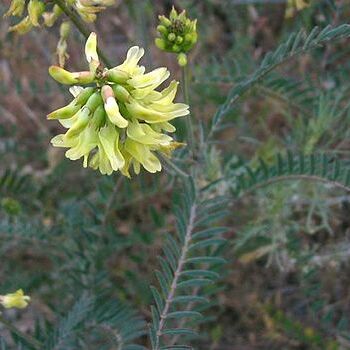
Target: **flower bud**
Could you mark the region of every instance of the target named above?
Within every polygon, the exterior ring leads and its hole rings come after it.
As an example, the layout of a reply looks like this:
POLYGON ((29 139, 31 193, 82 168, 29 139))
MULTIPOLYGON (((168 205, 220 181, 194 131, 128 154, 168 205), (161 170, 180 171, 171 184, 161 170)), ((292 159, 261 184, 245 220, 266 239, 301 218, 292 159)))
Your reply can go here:
POLYGON ((69 104, 50 113, 47 117, 49 119, 67 119, 73 117, 88 100, 92 94, 94 90, 91 86, 87 88, 83 89, 69 104))
POLYGON ((181 47, 179 45, 175 44, 172 46, 172 51, 176 53, 179 53, 181 51, 181 47))
POLYGON ((56 53, 58 57, 58 60, 59 66, 64 67, 66 60, 69 56, 67 52, 67 44, 66 40, 59 40, 56 49, 56 53))
POLYGON ((13 32, 12 31, 19 33, 17 34, 24 34, 31 30, 33 26, 33 25, 29 17, 30 16, 28 16, 23 19, 17 24, 9 28, 9 32, 13 32))
POLYGON ((176 44, 181 44, 183 41, 183 37, 181 36, 177 36, 176 39, 176 44))
POLYGON ((187 58, 186 54, 182 53, 180 53, 180 55, 179 53, 177 57, 178 63, 181 67, 188 65, 187 64, 187 58))
POLYGON ((108 81, 109 81, 120 84, 123 83, 125 83, 130 77, 129 73, 126 72, 117 68, 113 68, 105 72, 104 74, 108 81))
POLYGON ((96 33, 92 32, 89 36, 86 42, 85 48, 85 52, 86 58, 89 64, 90 71, 94 73, 96 72, 96 70, 100 64, 99 59, 97 52, 97 38, 96 33))
POLYGON ((43 13, 45 9, 45 5, 39 0, 30 0, 27 9, 28 7, 28 11, 29 17, 31 21, 34 26, 39 26, 39 19, 40 17, 43 13))
POLYGON ((44 24, 49 27, 52 27, 56 21, 60 16, 62 14, 62 10, 61 9, 58 5, 54 5, 52 12, 44 12, 42 16, 44 19, 44 24))
POLYGON ((13 16, 22 16, 24 10, 25 4, 25 0, 12 0, 11 3, 11 4, 8 10, 4 15, 4 17, 13 16))
POLYGON ((114 93, 112 88, 108 85, 106 85, 102 87, 101 92, 104 103, 105 112, 106 112, 109 119, 112 123, 121 128, 125 128, 128 126, 128 122, 120 113, 118 105, 115 99, 114 93))
POLYGON ((59 66, 64 67, 66 59, 70 57, 69 56, 67 52, 67 40, 70 30, 70 23, 68 22, 63 22, 60 27, 60 38, 57 45, 56 50, 56 52, 58 56, 59 66))
POLYGON ((114 85, 113 85, 112 89, 113 89, 114 94, 117 99, 118 100, 122 102, 128 102, 130 97, 130 94, 127 89, 120 85, 116 85, 118 84, 114 85))
POLYGON ((172 6, 172 10, 171 10, 169 15, 169 19, 172 21, 176 20, 178 16, 178 14, 174 6, 172 6))
POLYGON ((63 39, 67 39, 69 35, 71 27, 70 24, 70 22, 66 21, 62 22, 62 23, 60 27, 60 37, 63 39))
POLYGON ((85 105, 85 107, 89 109, 91 111, 89 112, 94 112, 99 105, 102 105, 103 101, 100 92, 96 92, 90 96, 85 105))
POLYGON ((172 26, 170 25, 172 24, 171 21, 169 19, 162 15, 163 16, 160 16, 158 17, 161 24, 162 24, 166 27, 172 26))
POLYGON ((51 120, 54 119, 66 119, 70 118, 75 115, 74 114, 78 112, 81 107, 81 106, 76 104, 73 99, 73 101, 72 102, 65 106, 54 111, 47 115, 47 119, 51 120))
POLYGON ((78 105, 82 105, 81 106, 85 104, 93 93, 94 92, 94 88, 92 87, 86 87, 88 88, 83 88, 76 97, 73 101, 78 105))
POLYGON ((168 38, 169 41, 175 41, 176 39, 176 35, 173 33, 169 33, 167 38, 168 38))
POLYGON ((167 35, 168 31, 166 27, 163 25, 158 25, 157 28, 158 32, 164 35, 167 35))
POLYGON ((92 126, 93 127, 97 129, 101 127, 105 121, 106 114, 103 105, 99 105, 94 112, 93 115, 91 122, 90 122, 92 126))
POLYGON ((89 109, 84 106, 83 108, 78 111, 76 115, 77 117, 76 121, 74 123, 67 132, 66 134, 66 138, 68 139, 73 137, 81 132, 87 125, 91 117, 91 113, 89 109))
POLYGON ((58 66, 50 66, 49 71, 49 73, 53 79, 60 83, 69 85, 73 84, 77 84, 78 82, 74 73, 72 73, 58 66))
POLYGON ((197 41, 197 33, 189 33, 185 35, 185 42, 188 44, 195 44, 197 41))
POLYGON ((160 38, 156 38, 155 40, 155 44, 160 50, 165 51, 166 49, 166 42, 164 40, 160 38))

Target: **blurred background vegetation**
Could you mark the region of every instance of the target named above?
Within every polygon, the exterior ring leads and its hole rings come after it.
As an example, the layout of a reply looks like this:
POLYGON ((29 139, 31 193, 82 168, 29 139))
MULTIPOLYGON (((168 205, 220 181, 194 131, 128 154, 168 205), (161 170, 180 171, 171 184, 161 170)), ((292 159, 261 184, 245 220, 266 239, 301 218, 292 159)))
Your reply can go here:
MULTIPOLYGON (((113 329, 120 329, 125 339, 147 346, 144 330, 151 317, 149 307, 153 300, 148 286, 155 281, 154 274, 165 233, 174 231, 172 203, 177 194, 173 185, 175 180, 171 173, 143 174, 116 186, 118 175, 103 176, 66 159, 63 152, 50 146, 49 139, 59 131, 58 123, 46 121, 45 115, 66 103, 69 93, 48 76, 47 67, 57 60, 54 53, 59 35, 59 27, 32 31, 24 37, 6 33, 11 20, 1 19, 0 27, 0 295, 21 288, 33 298, 27 310, 4 311, 4 317, 24 332, 44 339, 44 334, 52 333, 51 342, 45 344, 44 349, 116 349, 113 329), (129 338, 127 325, 132 325, 134 332, 129 338)), ((235 201, 229 207, 231 214, 224 224, 230 228, 224 254, 228 262, 210 308, 206 311, 207 321, 201 328, 197 349, 289 349, 350 349, 350 197, 346 192, 327 185, 295 181, 259 190, 255 194, 235 201)), ((223 103, 230 88, 257 68, 265 53, 279 45, 291 32, 304 28, 308 33, 315 26, 337 25, 349 22, 350 1, 311 0, 311 6, 289 18, 285 18, 286 4, 282 1, 190 0, 175 1, 155 0, 118 0, 116 5, 100 14, 92 28, 98 33, 101 45, 115 65, 121 62, 128 47, 134 44, 146 48, 144 63, 150 68, 165 65, 179 81, 181 73, 173 56, 159 51, 154 44, 158 14, 167 14, 173 4, 179 9, 186 9, 190 17, 198 18, 199 42, 190 56, 191 87, 190 92, 193 115, 204 124, 210 122, 218 105, 223 103)), ((232 108, 217 133, 216 141, 206 152, 207 169, 201 180, 203 186, 226 175, 243 174, 247 163, 253 170, 259 166, 259 158, 271 165, 275 154, 286 149, 307 154, 317 151, 349 159, 350 108, 349 91, 350 59, 349 40, 342 40, 319 48, 277 69, 232 108)), ((81 54, 84 39, 74 30, 68 41, 68 68, 82 69, 85 64, 81 54)), ((0 324, 0 338, 4 349, 26 348, 23 341, 0 324)), ((0 3, 0 14, 4 13, 10 2, 6 0, 0 3)), ((231 190, 219 184, 215 191, 224 194, 231 190)), ((183 138, 180 126, 179 139, 183 138)))

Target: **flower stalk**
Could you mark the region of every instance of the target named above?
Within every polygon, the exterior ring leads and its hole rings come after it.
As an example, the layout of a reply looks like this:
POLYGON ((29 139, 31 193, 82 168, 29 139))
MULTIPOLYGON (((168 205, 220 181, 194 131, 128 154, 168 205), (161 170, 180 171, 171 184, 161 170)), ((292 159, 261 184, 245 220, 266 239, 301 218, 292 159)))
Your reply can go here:
MULTIPOLYGON (((188 65, 186 65, 182 67, 182 82, 183 94, 184 100, 187 105, 190 105, 189 90, 189 78, 188 65)), ((195 152, 194 133, 192 119, 192 115, 190 114, 186 117, 185 121, 186 125, 187 139, 188 144, 191 151, 193 153, 195 152)))

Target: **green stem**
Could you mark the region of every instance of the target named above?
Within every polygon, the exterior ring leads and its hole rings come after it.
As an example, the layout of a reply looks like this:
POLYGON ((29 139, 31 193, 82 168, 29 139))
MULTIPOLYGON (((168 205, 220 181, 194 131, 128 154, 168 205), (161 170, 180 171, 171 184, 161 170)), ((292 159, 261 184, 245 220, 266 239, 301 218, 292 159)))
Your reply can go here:
MULTIPOLYGON (((183 94, 186 105, 190 105, 189 90, 189 82, 188 65, 187 65, 183 67, 182 68, 182 82, 183 94)), ((186 118, 186 123, 187 141, 190 148, 193 154, 194 154, 195 149, 194 142, 194 134, 191 115, 190 113, 186 118)))
MULTIPOLYGON (((60 8, 72 22, 78 30, 84 37, 86 39, 90 36, 90 31, 85 25, 76 13, 72 9, 67 6, 64 0, 53 0, 53 1, 56 5, 60 7, 60 8)), ((99 56, 104 63, 107 67, 112 67, 111 63, 110 62, 104 53, 104 52, 99 49, 98 48, 98 52, 99 56)))
POLYGON ((23 339, 29 344, 36 349, 42 349, 42 344, 37 340, 29 335, 26 334, 21 331, 14 326, 7 320, 1 316, 0 317, 0 321, 10 332, 14 333, 18 336, 23 339))
POLYGON ((173 162, 168 158, 160 153, 157 153, 164 162, 165 163, 179 175, 182 177, 187 178, 189 177, 189 174, 188 174, 182 170, 173 162))
POLYGON ((110 213, 112 207, 115 200, 115 198, 119 191, 122 185, 124 177, 121 174, 120 176, 116 182, 116 183, 110 196, 105 208, 105 211, 104 216, 102 221, 102 225, 105 226, 106 226, 108 217, 110 213))

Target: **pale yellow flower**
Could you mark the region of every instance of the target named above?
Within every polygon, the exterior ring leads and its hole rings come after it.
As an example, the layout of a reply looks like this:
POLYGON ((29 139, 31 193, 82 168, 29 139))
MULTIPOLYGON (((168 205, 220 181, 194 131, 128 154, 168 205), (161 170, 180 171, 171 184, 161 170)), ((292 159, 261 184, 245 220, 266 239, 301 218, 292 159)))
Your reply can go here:
POLYGON ((6 308, 17 308, 21 309, 26 308, 30 300, 30 297, 25 295, 22 289, 20 289, 16 291, 17 292, 7 294, 2 296, 0 296, 0 303, 6 308))

